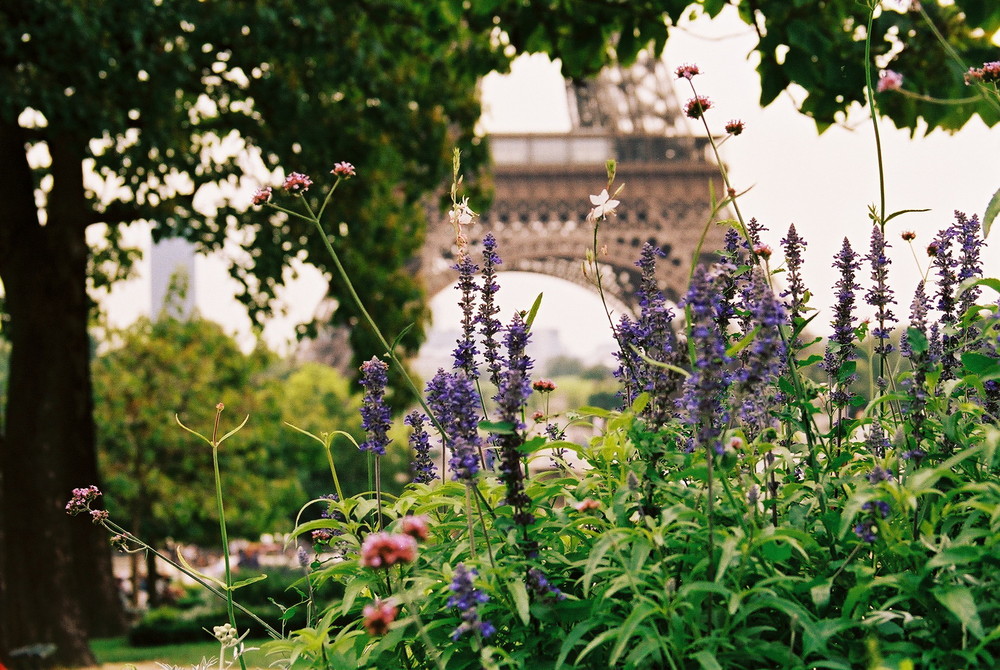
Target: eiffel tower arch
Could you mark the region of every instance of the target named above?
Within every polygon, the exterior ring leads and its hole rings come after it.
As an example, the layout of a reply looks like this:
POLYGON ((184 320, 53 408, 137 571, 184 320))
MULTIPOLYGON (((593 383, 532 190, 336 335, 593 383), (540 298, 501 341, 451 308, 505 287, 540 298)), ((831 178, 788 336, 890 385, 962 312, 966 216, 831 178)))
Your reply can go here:
MULTIPOLYGON (((489 231, 496 237, 503 262, 500 271, 526 271, 554 276, 593 289, 581 266, 588 249, 593 247, 593 226, 585 220, 592 206, 588 196, 600 192, 607 184, 605 161, 613 157, 617 162, 616 185, 624 185, 617 213, 601 223, 598 236, 603 287, 611 300, 634 311, 632 298, 640 275, 635 265, 644 242, 660 247, 667 256, 658 261, 658 280, 669 300, 683 296, 699 240, 709 225, 702 249, 702 259, 723 246, 723 230, 710 224, 710 182, 718 195, 723 192, 717 165, 710 159, 708 139, 690 134, 672 89, 671 75, 663 62, 646 54, 629 68, 608 67, 592 80, 566 83, 573 128, 567 133, 523 134, 496 134, 489 136, 493 162, 494 200, 467 235, 477 243, 489 231)), ((445 216, 429 228, 418 267, 430 295, 435 295, 455 281, 454 265, 457 253, 452 229, 445 216)))

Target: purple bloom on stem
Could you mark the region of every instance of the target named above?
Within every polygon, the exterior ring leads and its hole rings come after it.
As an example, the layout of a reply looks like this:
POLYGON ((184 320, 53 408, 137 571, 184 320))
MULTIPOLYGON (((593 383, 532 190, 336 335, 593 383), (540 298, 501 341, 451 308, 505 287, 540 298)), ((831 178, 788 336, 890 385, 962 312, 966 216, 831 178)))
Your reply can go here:
POLYGON ((496 267, 503 263, 497 251, 496 240, 492 233, 487 233, 483 239, 483 257, 481 293, 476 322, 479 326, 479 331, 483 339, 484 356, 487 368, 490 372, 491 380, 495 385, 499 385, 499 376, 502 365, 499 352, 500 344, 497 337, 502 328, 502 324, 496 317, 500 310, 495 301, 495 295, 499 290, 499 286, 496 280, 497 272, 496 267))
POLYGON ((430 450, 429 435, 424 427, 428 417, 416 410, 404 417, 404 423, 413 429, 409 439, 409 443, 414 452, 414 458, 411 465, 414 483, 430 483, 436 478, 436 468, 430 456, 430 450))
POLYGON ((730 360, 726 353, 725 340, 717 328, 716 316, 720 300, 720 294, 714 277, 702 264, 696 268, 685 301, 691 316, 690 332, 695 354, 695 366, 685 383, 681 404, 685 411, 685 420, 695 429, 695 447, 701 447, 721 455, 723 449, 720 440, 722 428, 728 422, 722 404, 722 399, 729 385, 730 377, 726 370, 730 360))
POLYGON ((853 373, 842 378, 841 371, 846 363, 854 359, 856 350, 855 344, 854 319, 855 291, 861 287, 855 281, 856 272, 860 267, 860 260, 851 247, 849 241, 845 238, 841 249, 835 257, 833 267, 840 271, 840 279, 834 284, 837 291, 837 300, 834 307, 833 332, 829 340, 822 365, 831 378, 831 399, 834 406, 843 407, 848 403, 850 396, 849 387, 856 377, 853 373))
POLYGON ((542 571, 533 567, 528 570, 527 586, 543 601, 563 600, 567 597, 562 593, 560 589, 552 585, 542 571))
POLYGON ((877 538, 878 529, 876 521, 870 518, 864 520, 855 526, 854 533, 863 541, 870 544, 874 543, 877 538))
POLYGON ((454 361, 454 368, 462 370, 470 377, 474 379, 478 377, 478 370, 476 365, 475 358, 478 353, 475 341, 475 320, 474 311, 475 295, 477 287, 474 277, 479 268, 473 263, 469 254, 462 251, 459 263, 453 267, 459 272, 459 280, 456 287, 461 293, 459 305, 462 311, 462 328, 461 335, 457 342, 457 346, 453 353, 454 361))
POLYGON ((801 276, 802 258, 802 251, 808 243, 797 234, 794 224, 789 226, 787 236, 781 241, 783 247, 788 274, 788 289, 781 293, 782 298, 789 298, 787 304, 793 324, 796 318, 802 316, 803 310, 803 301, 806 293, 806 289, 801 276))
POLYGON ((866 445, 871 453, 877 458, 882 458, 885 454, 890 445, 889 439, 887 437, 880 421, 876 419, 872 422, 870 431, 866 441, 866 445))
POLYGON ((480 462, 479 451, 482 445, 482 440, 478 433, 478 424, 481 414, 481 401, 473 383, 463 371, 451 373, 439 370, 426 387, 427 402, 445 431, 442 440, 452 451, 451 463, 453 479, 471 481, 479 470, 480 462))
POLYGON ((375 356, 361 365, 361 376, 360 383, 364 390, 363 401, 361 409, 362 427, 366 432, 367 438, 360 446, 361 451, 370 451, 378 455, 384 455, 386 446, 391 442, 386 432, 391 425, 391 412, 384 399, 388 368, 387 364, 375 356))
POLYGON ((459 563, 455 568, 454 574, 449 587, 452 593, 447 602, 447 606, 457 608, 462 622, 453 632, 451 636, 452 640, 456 640, 466 633, 477 633, 485 638, 490 637, 495 631, 494 625, 481 619, 478 610, 479 606, 488 602, 489 598, 486 594, 474 586, 474 580, 477 575, 475 570, 467 568, 463 563, 459 563))
POLYGON ((886 357, 895 349, 889 339, 893 328, 895 316, 889 307, 895 303, 893 291, 888 287, 888 266, 892 263, 885 253, 889 246, 879 225, 873 225, 870 252, 866 259, 871 264, 871 278, 874 284, 865 295, 867 303, 876 308, 877 325, 870 331, 876 341, 872 354, 881 357, 876 384, 883 391, 887 382, 884 377, 886 357))
POLYGON ((532 502, 525 492, 524 473, 519 449, 525 440, 520 432, 525 426, 521 419, 527 399, 532 391, 529 372, 534 364, 525 351, 529 338, 529 332, 520 315, 515 315, 506 332, 505 341, 508 354, 506 368, 501 374, 498 392, 494 399, 497 403, 499 420, 510 425, 510 431, 495 435, 494 444, 499 448, 500 464, 500 477, 506 487, 506 502, 514 508, 513 519, 516 524, 526 526, 534 522, 534 516, 528 509, 532 502))
POLYGON ((891 512, 891 507, 889 503, 881 500, 874 501, 868 501, 862 505, 862 510, 873 513, 875 515, 883 519, 888 518, 891 512))
POLYGON ((671 325, 674 315, 657 283, 656 276, 656 258, 666 256, 659 248, 646 243, 636 264, 641 272, 640 284, 636 294, 640 311, 637 321, 632 321, 628 316, 622 315, 616 334, 621 349, 614 354, 620 363, 615 375, 623 380, 625 400, 629 404, 641 391, 649 392, 651 400, 642 414, 652 425, 662 425, 671 417, 669 397, 677 390, 680 381, 678 375, 647 360, 676 364, 676 339, 671 325))

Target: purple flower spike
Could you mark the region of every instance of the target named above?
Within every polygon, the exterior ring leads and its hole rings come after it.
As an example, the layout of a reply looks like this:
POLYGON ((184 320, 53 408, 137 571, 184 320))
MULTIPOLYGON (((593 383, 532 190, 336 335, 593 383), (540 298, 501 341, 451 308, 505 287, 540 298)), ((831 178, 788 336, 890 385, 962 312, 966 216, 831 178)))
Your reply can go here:
POLYGON ((386 447, 390 442, 387 432, 391 424, 391 414, 390 409, 384 401, 385 388, 388 380, 387 375, 388 365, 375 356, 361 365, 362 374, 360 382, 364 390, 363 403, 361 410, 362 422, 362 427, 366 432, 367 438, 360 446, 361 451, 371 451, 378 455, 384 455, 386 447))
POLYGON ((466 633, 477 633, 485 639, 495 633, 495 628, 490 622, 482 620, 478 610, 479 606, 488 602, 489 598, 486 594, 474 586, 474 580, 477 575, 476 571, 468 568, 460 562, 455 568, 453 578, 449 586, 452 593, 447 602, 447 606, 458 608, 462 623, 453 632, 451 636, 452 640, 457 640, 466 633))
POLYGON ((502 324, 496 317, 500 310, 495 301, 495 296, 499 289, 496 279, 497 272, 496 267, 503 263, 498 253, 496 240, 491 232, 483 237, 483 257, 481 293, 479 307, 476 319, 483 341, 484 355, 487 368, 490 372, 491 380, 495 386, 499 386, 499 377, 502 366, 500 358, 500 344, 497 337, 502 328, 502 324))
POLYGON ((411 467, 413 474, 413 483, 431 483, 436 477, 436 467, 430 456, 430 450, 429 435, 424 427, 427 420, 426 416, 418 411, 413 411, 404 418, 404 423, 413 429, 409 439, 410 445, 414 452, 414 457, 411 467))
POLYGON ((459 261, 454 267, 459 273, 459 280, 456 287, 461 293, 460 305, 462 312, 462 331, 453 354, 454 360, 454 369, 463 371, 472 379, 478 378, 478 371, 475 360, 478 353, 475 341, 475 323, 474 310, 475 296, 477 287, 474 276, 479 269, 468 254, 463 252, 459 261))

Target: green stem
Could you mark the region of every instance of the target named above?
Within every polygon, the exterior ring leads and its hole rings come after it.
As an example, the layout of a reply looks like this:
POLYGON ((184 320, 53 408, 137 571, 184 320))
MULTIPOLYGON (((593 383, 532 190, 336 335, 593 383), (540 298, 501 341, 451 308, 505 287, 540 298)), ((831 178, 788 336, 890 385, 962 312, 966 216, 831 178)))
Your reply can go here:
MULTIPOLYGON (((227 610, 230 623, 237 630, 232 592, 232 571, 231 567, 228 537, 225 519, 218 454, 218 447, 217 434, 219 421, 221 414, 221 409, 217 411, 215 426, 213 433, 212 448, 213 464, 216 492, 216 499, 220 526, 224 563, 226 589, 225 590, 227 610)), ((246 662, 241 654, 239 658, 241 670, 246 670, 246 662)))
POLYGON ((876 152, 879 175, 879 182, 880 204, 878 224, 883 234, 885 230, 885 183, 883 159, 878 120, 878 108, 874 95, 875 91, 872 78, 871 39, 876 4, 871 7, 869 13, 865 43, 865 70, 866 92, 870 106, 876 148, 876 152))
POLYGON ((341 503, 345 502, 335 465, 334 459, 332 453, 332 445, 334 436, 330 435, 325 449, 329 466, 338 498, 341 503))

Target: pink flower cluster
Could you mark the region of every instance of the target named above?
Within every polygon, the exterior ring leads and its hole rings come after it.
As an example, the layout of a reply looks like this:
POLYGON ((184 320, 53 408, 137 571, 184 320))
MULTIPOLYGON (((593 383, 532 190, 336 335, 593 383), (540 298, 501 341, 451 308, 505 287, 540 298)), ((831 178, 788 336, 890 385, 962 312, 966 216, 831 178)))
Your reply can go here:
POLYGON ((409 536, 418 541, 422 541, 427 540, 429 533, 428 518, 424 515, 408 515, 403 517, 401 524, 401 532, 409 536))
POLYGON ((882 92, 899 90, 902 88, 903 80, 903 75, 892 70, 885 70, 881 75, 876 86, 876 91, 880 93, 882 92))
POLYGON ((745 127, 745 122, 741 120, 731 120, 725 125, 725 129, 728 134, 735 136, 740 135, 744 131, 745 127))
POLYGON ((347 179, 356 175, 356 169, 350 162, 339 162, 334 164, 334 168, 331 170, 331 174, 347 179))
POLYGON ((712 107, 710 99, 704 96, 697 96, 687 101, 684 108, 685 113, 689 118, 696 119, 701 118, 706 111, 712 107))
POLYGON ((417 542, 415 538, 405 533, 395 533, 380 532, 369 534, 362 543, 360 563, 362 567, 377 569, 387 568, 393 565, 413 562, 416 558, 417 552, 417 542))
POLYGON ((700 74, 700 68, 695 64, 685 64, 676 68, 675 72, 677 79, 684 78, 690 80, 696 75, 700 74))
POLYGON ((285 191, 294 195, 303 193, 309 189, 313 183, 309 177, 301 173, 293 172, 285 180, 282 186, 285 191))
POLYGON ((378 600, 378 599, 363 608, 363 624, 369 634, 373 636, 382 635, 388 632, 390 624, 395 621, 399 611, 399 607, 390 600, 378 600))
POLYGON ((965 75, 966 84, 979 83, 996 83, 1000 82, 1000 61, 986 62, 981 68, 970 68, 965 75))

